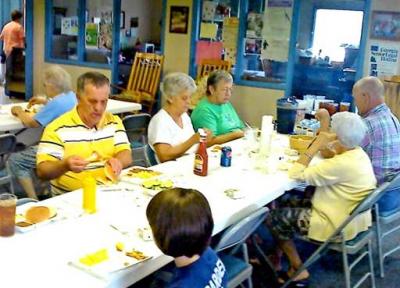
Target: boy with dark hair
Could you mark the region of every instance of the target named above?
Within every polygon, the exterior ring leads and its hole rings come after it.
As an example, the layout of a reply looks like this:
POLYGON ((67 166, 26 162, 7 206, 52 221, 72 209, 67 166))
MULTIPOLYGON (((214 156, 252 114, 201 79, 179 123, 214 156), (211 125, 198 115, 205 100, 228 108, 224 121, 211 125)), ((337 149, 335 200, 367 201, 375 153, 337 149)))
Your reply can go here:
POLYGON ((176 268, 172 281, 168 283, 167 287, 171 288, 184 287, 196 288, 223 287, 227 287, 226 273, 225 266, 213 250, 209 247, 213 226, 213 221, 210 207, 206 198, 198 190, 179 188, 175 188, 165 190, 157 194, 150 202, 147 208, 146 213, 154 238, 156 244, 164 254, 174 257, 176 268))

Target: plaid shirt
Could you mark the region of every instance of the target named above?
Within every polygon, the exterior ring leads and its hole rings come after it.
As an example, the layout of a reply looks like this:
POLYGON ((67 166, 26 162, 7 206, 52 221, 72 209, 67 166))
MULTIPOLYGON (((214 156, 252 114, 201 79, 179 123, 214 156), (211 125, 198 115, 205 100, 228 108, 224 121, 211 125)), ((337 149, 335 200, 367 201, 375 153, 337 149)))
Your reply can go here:
POLYGON ((385 179, 400 170, 400 125, 398 119, 392 114, 390 108, 385 104, 381 104, 373 109, 363 116, 368 129, 367 134, 362 143, 361 146, 369 156, 371 160, 375 174, 379 184, 383 183, 385 179))

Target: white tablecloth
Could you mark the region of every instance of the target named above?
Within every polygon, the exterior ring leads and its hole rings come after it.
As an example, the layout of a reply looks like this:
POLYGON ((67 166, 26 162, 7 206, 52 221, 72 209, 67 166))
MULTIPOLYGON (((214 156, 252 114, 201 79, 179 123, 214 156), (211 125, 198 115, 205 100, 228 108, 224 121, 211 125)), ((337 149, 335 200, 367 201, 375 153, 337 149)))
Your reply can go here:
MULTIPOLYGON (((21 121, 16 117, 11 114, 11 107, 14 106, 19 105, 25 109, 27 102, 23 102, 23 103, 0 105, 0 132, 15 130, 21 129, 25 128, 21 121)), ((141 104, 130 102, 126 102, 109 99, 111 100, 108 100, 107 111, 112 112, 110 113, 116 114, 133 111, 137 111, 141 110, 141 104)))
MULTIPOLYGON (((145 242, 136 235, 137 228, 147 224, 145 210, 150 197, 143 193, 141 186, 122 182, 112 187, 98 187, 98 213, 91 215, 82 214, 82 194, 80 190, 47 200, 42 203, 57 207, 58 214, 52 223, 40 225, 35 229, 24 233, 18 232, 12 237, 0 239, 0 287, 124 287, 136 282, 171 261, 171 258, 161 254, 153 242, 145 242), (125 236, 120 232, 129 232, 130 238, 154 258, 147 261, 111 274, 100 279, 67 263, 114 242, 125 236), (118 227, 119 231, 110 226, 118 227)), ((209 151, 209 176, 201 177, 193 174, 193 155, 187 155, 178 159, 155 166, 151 169, 163 172, 162 179, 172 179, 176 186, 198 189, 206 196, 210 203, 215 224, 214 233, 217 233, 283 194, 285 190, 295 187, 295 181, 289 179, 286 172, 276 170, 276 165, 283 156, 283 147, 287 145, 287 137, 277 136, 274 140, 274 147, 272 157, 256 162, 248 156, 242 139, 234 141, 231 146, 233 150, 232 167, 219 167, 219 153, 209 151), (227 196, 224 191, 231 188, 243 190, 244 198, 235 200, 227 196), (254 163, 263 169, 254 170, 254 163)))

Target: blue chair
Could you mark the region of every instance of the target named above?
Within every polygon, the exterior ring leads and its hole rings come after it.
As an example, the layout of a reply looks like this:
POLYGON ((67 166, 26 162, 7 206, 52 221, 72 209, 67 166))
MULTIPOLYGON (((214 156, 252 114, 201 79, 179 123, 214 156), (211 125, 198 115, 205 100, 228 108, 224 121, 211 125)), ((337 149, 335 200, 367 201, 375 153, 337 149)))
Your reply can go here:
POLYGON ((374 233, 372 227, 371 227, 366 231, 359 233, 354 239, 346 241, 345 240, 343 231, 348 224, 352 222, 355 218, 364 213, 370 213, 373 207, 384 193, 392 188, 397 183, 393 182, 385 182, 372 192, 362 201, 356 207, 344 221, 330 236, 325 242, 321 242, 315 241, 306 237, 300 237, 301 240, 313 243, 319 246, 313 253, 296 272, 281 288, 287 288, 294 278, 307 268, 320 259, 323 254, 328 250, 333 250, 342 253, 343 265, 345 280, 345 288, 351 288, 351 271, 364 257, 368 256, 369 266, 369 270, 357 281, 353 287, 359 287, 363 282, 369 278, 371 282, 371 287, 375 288, 375 279, 372 252, 372 241, 374 238, 374 233), (358 255, 353 262, 349 263, 348 255, 358 255))
POLYGON ((14 190, 12 176, 9 169, 7 160, 11 154, 11 153, 15 151, 16 143, 16 139, 15 135, 11 134, 4 134, 0 135, 0 171, 2 171, 2 174, 0 174, 0 185, 8 184, 10 188, 10 192, 14 195, 14 190))
POLYGON ((122 121, 126 131, 129 140, 131 145, 133 164, 136 166, 141 166, 148 167, 149 165, 146 159, 146 154, 145 147, 147 144, 147 129, 152 115, 145 113, 141 113, 139 114, 129 115, 124 117, 122 121))
MULTIPOLYGON (((387 251, 383 251, 383 242, 385 238, 400 230, 400 223, 396 223, 398 224, 390 227, 390 228, 383 231, 383 227, 392 224, 396 221, 400 221, 400 210, 389 215, 380 215, 379 210, 378 204, 375 204, 374 208, 376 225, 375 224, 376 230, 377 244, 379 263, 380 273, 380 277, 384 278, 384 262, 385 258, 394 253, 400 250, 400 242, 396 245, 387 251)), ((400 190, 400 173, 391 181, 390 187, 386 191, 394 189, 400 190)))
POLYGON ((253 288, 251 277, 253 268, 249 261, 248 251, 246 241, 250 236, 265 219, 269 210, 265 206, 252 213, 227 229, 223 234, 219 242, 216 246, 215 249, 226 268, 228 283, 228 288, 237 287, 246 281, 248 288, 253 288), (228 248, 231 248, 229 252, 226 252, 228 248))
POLYGON ((151 148, 149 144, 148 143, 145 147, 145 155, 146 161, 148 165, 147 167, 157 165, 158 163, 158 161, 156 159, 155 153, 151 148))

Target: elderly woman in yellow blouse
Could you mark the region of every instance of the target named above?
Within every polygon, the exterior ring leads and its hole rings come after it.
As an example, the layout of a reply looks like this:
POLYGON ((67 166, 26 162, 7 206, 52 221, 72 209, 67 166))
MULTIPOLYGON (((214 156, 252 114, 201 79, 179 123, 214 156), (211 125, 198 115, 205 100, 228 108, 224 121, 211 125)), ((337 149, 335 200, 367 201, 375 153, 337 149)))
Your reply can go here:
MULTIPOLYGON (((316 186, 316 190, 311 200, 311 207, 283 207, 272 211, 267 218, 267 225, 276 240, 279 247, 288 258, 290 265, 289 271, 280 273, 282 282, 295 273, 302 263, 292 239, 296 232, 318 241, 325 241, 346 218, 357 205, 361 201, 376 187, 376 181, 370 160, 367 155, 359 146, 366 133, 366 127, 362 119, 356 114, 348 112, 336 113, 332 118, 331 133, 322 132, 289 171, 289 177, 305 181, 310 185, 316 186), (336 154, 333 158, 325 159, 314 165, 308 166, 312 159, 320 150, 327 148, 335 150, 336 154)), ((349 240, 355 237, 359 232, 364 231, 371 225, 371 215, 367 212, 350 224, 345 230, 345 239, 349 240)), ((306 284, 309 274, 306 269, 295 279, 300 286, 306 284)))

